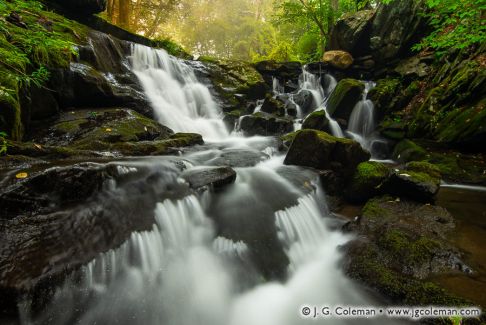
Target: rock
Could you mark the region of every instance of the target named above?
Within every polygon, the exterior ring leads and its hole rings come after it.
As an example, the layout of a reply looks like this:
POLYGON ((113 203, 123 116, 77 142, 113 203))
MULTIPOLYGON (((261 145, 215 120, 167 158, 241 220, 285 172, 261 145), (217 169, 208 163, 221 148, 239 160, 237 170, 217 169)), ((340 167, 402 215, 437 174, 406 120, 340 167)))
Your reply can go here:
POLYGON ((269 135, 278 135, 286 133, 291 132, 293 128, 293 124, 292 120, 284 117, 279 117, 269 114, 261 112, 256 113, 251 115, 246 115, 241 118, 239 127, 247 136, 260 135, 268 136, 269 135))
POLYGON ((380 123, 379 128, 380 135, 387 139, 393 140, 396 141, 400 141, 404 139, 406 134, 406 125, 403 121, 399 120, 399 121, 388 119, 386 119, 380 123))
POLYGON ((82 164, 66 167, 60 167, 48 169, 46 171, 29 176, 25 179, 16 181, 11 185, 2 190, 0 197, 0 219, 10 219, 18 217, 20 215, 30 215, 42 213, 50 213, 74 203, 83 201, 101 189, 104 181, 112 176, 113 172, 105 168, 101 165, 91 164, 82 164))
POLYGON ((390 169, 382 163, 376 162, 361 162, 358 166, 345 192, 346 199, 354 203, 362 203, 382 192, 382 185, 387 180, 391 173, 390 169))
POLYGON ((378 80, 375 87, 370 90, 368 94, 368 98, 374 103, 376 113, 379 119, 381 119, 388 114, 395 110, 396 102, 396 95, 401 85, 400 80, 392 78, 387 79, 382 79, 378 80))
POLYGON ((363 209, 361 217, 345 226, 345 230, 353 230, 359 233, 359 238, 346 245, 344 269, 349 276, 377 290, 393 301, 407 305, 441 305, 454 306, 462 304, 469 304, 465 300, 451 295, 435 284, 426 279, 433 275, 454 271, 464 271, 469 268, 461 261, 461 252, 451 245, 448 239, 452 236, 455 225, 452 216, 443 208, 431 205, 424 205, 409 201, 397 200, 392 197, 381 197, 370 200, 363 209))
POLYGON ((267 83, 271 84, 273 76, 279 80, 284 81, 284 80, 297 82, 299 77, 302 72, 302 66, 300 62, 287 62, 265 61, 261 61, 255 64, 256 70, 264 76, 267 83))
POLYGON ((330 169, 334 170, 338 170, 343 174, 347 176, 352 174, 358 164, 369 159, 371 155, 366 151, 355 141, 348 139, 334 137, 325 132, 314 130, 302 130, 296 134, 285 159, 284 163, 288 165, 296 165, 310 167, 322 170, 330 169))
POLYGON ((40 88, 35 86, 31 86, 27 91, 27 88, 21 97, 21 101, 22 113, 26 115, 24 119, 26 123, 24 123, 26 128, 29 128, 30 123, 52 118, 56 117, 59 113, 60 109, 57 100, 56 100, 53 92, 49 90, 40 88))
POLYGON ((181 177, 187 181, 193 189, 198 189, 206 186, 210 186, 216 189, 218 189, 233 183, 236 179, 236 172, 230 167, 196 167, 198 168, 193 168, 181 174, 181 177))
POLYGON ((406 0, 402 1, 395 1, 388 4, 379 4, 376 14, 373 20, 369 36, 371 53, 377 62, 383 63, 400 55, 410 51, 410 44, 416 40, 424 31, 425 18, 422 14, 425 10, 423 1, 406 0))
POLYGON ((87 15, 99 13, 105 11, 107 3, 106 0, 54 0, 54 1, 72 13, 76 15, 87 15))
POLYGON ((369 46, 369 40, 368 35, 375 12, 375 10, 362 10, 355 13, 345 15, 344 17, 338 20, 332 30, 329 45, 329 50, 342 50, 350 53, 355 57, 365 53, 369 46))
POLYGON ((441 175, 437 167, 431 164, 424 162, 409 162, 404 169, 396 169, 383 185, 383 187, 386 192, 396 196, 410 198, 422 202, 433 202, 436 195, 440 187, 441 175))
POLYGON ((240 149, 223 149, 221 155, 209 161, 205 162, 206 164, 216 166, 244 167, 251 167, 265 160, 269 159, 268 155, 258 150, 240 149))
POLYGON ((303 114, 308 114, 311 110, 317 106, 317 105, 318 104, 314 103, 314 99, 312 93, 308 90, 301 90, 296 94, 294 94, 293 99, 296 104, 301 108, 303 114))
POLYGON ((302 125, 302 129, 313 129, 326 132, 328 133, 332 133, 329 123, 329 119, 327 118, 326 113, 324 110, 319 110, 321 111, 316 111, 307 116, 302 125))
POLYGON ((352 79, 344 79, 339 81, 335 89, 329 98, 327 105, 327 111, 332 117, 336 119, 340 118, 348 120, 355 106, 362 98, 362 94, 364 90, 364 84, 358 80, 352 79))
POLYGON ((420 79, 425 77, 429 75, 430 71, 431 70, 427 64, 421 61, 420 57, 416 56, 409 58, 401 61, 394 70, 397 73, 403 78, 414 79, 420 79))
POLYGON ((347 52, 334 50, 336 51, 327 51, 324 53, 322 61, 336 68, 344 70, 350 67, 353 63, 353 57, 347 52))
POLYGON ((223 121, 224 121, 227 128, 231 131, 233 131, 239 118, 246 113, 250 115, 253 111, 249 113, 241 111, 242 110, 232 110, 234 111, 224 113, 224 116, 223 121))
POLYGON ((412 141, 407 139, 404 139, 398 143, 395 147, 392 155, 393 159, 394 159, 400 162, 416 161, 423 160, 427 158, 427 151, 412 141))
POLYGON ((285 115, 285 111, 284 102, 281 101, 273 97, 269 96, 267 96, 264 101, 261 107, 261 111, 267 113, 271 114, 275 114, 279 116, 283 116, 285 115))

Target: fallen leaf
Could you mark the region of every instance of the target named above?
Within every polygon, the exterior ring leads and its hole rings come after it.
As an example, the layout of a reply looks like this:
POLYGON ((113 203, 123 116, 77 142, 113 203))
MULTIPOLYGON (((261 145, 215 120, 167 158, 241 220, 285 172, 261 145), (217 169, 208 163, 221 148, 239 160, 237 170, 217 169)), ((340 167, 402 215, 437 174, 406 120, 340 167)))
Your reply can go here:
POLYGON ((38 144, 34 143, 33 145, 35 145, 33 146, 40 150, 42 149, 42 146, 38 144))
POLYGON ((112 132, 112 129, 108 128, 106 128, 105 131, 108 132, 112 132))
POLYGON ((26 172, 23 172, 16 174, 16 178, 19 179, 24 179, 28 177, 28 174, 26 172))

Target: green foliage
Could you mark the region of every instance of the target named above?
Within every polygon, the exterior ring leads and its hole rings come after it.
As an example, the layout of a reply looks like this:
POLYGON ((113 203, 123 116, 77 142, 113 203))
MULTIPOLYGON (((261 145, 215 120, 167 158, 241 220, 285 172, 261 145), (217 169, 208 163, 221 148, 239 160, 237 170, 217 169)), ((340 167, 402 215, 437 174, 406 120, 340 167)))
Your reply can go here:
POLYGON ((4 132, 0 132, 0 155, 3 155, 7 153, 7 148, 8 144, 7 139, 6 140, 7 134, 4 132))
POLYGON ((476 44, 483 44, 486 40, 486 24, 484 18, 484 13, 486 9, 486 0, 427 0, 426 2, 430 10, 426 15, 429 19, 430 23, 433 28, 433 32, 414 47, 415 50, 421 50, 429 48, 435 50, 438 55, 442 55, 450 49, 464 49, 476 44))
POLYGON ((38 1, 29 1, 13 0, 8 2, 0 1, 0 105, 2 109, 0 113, 0 127, 8 132, 14 140, 21 138, 22 134, 19 98, 19 91, 23 88, 33 85, 40 87, 49 79, 49 67, 66 67, 77 53, 75 43, 83 39, 86 33, 86 28, 63 17, 43 9, 43 5, 38 1), (18 23, 12 23, 8 17, 17 14, 20 18, 18 23))

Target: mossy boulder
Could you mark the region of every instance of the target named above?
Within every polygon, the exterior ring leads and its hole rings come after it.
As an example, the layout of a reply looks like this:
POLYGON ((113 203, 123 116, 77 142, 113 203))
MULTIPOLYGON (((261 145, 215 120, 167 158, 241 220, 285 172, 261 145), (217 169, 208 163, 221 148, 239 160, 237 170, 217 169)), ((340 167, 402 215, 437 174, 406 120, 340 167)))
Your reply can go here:
POLYGON ((304 121, 302 125, 302 129, 313 129, 326 132, 328 133, 332 133, 331 131, 330 122, 324 110, 319 110, 321 111, 316 111, 308 115, 304 121))
POLYGON ((398 143, 395 147, 392 155, 393 159, 394 159, 400 162, 417 161, 423 160, 427 158, 428 154, 426 150, 412 141, 407 139, 404 139, 398 143))
POLYGON ((365 150, 356 142, 350 139, 338 138, 321 131, 313 130, 302 130, 296 134, 285 159, 284 163, 288 165, 296 165, 310 167, 322 170, 331 169, 338 170, 343 174, 347 176, 351 175, 359 163, 366 161, 370 158, 370 154, 365 150))
POLYGON ((332 93, 328 101, 327 106, 327 110, 330 115, 331 116, 336 119, 341 119, 348 120, 355 106, 362 98, 362 94, 364 90, 364 84, 358 80, 352 79, 344 79, 339 81, 335 89, 332 93))
POLYGON ((271 135, 279 135, 287 133, 293 130, 293 123, 292 119, 284 117, 280 117, 270 114, 262 112, 258 112, 251 115, 246 115, 241 117, 239 125, 240 130, 247 136, 260 135, 268 136, 271 135))
POLYGON ((345 192, 346 199, 354 203, 358 203, 363 202, 376 195, 382 191, 381 186, 388 178, 391 172, 389 167, 379 162, 374 162, 371 161, 365 162, 359 164, 345 192))
POLYGON ((441 175, 439 169, 435 166, 426 162, 410 162, 402 169, 395 169, 394 171, 383 186, 385 191, 390 194, 402 197, 407 197, 422 202, 433 202, 436 194, 437 194, 440 187, 441 175))
POLYGON ((387 118, 380 123, 378 129, 381 135, 387 139, 395 141, 400 141, 404 139, 406 135, 407 131, 407 124, 403 121, 401 119, 397 119, 387 118))
POLYGON ((375 109, 377 114, 380 119, 394 110, 395 106, 396 95, 401 85, 400 80, 393 78, 383 79, 378 80, 375 87, 368 92, 368 98, 374 103, 375 109))
POLYGON ((453 306, 469 304, 466 300, 452 295, 436 284, 427 280, 431 275, 452 272, 467 272, 471 270, 461 261, 462 254, 458 249, 451 245, 448 239, 454 230, 455 226, 453 218, 445 209, 431 205, 424 205, 410 201, 397 199, 389 196, 384 196, 369 200, 358 219, 345 225, 345 230, 358 232, 360 238, 348 244, 345 249, 346 259, 344 265, 347 274, 356 279, 376 289, 395 302, 411 305, 446 305, 453 306))
POLYGON ((278 116, 285 116, 286 111, 285 107, 285 103, 280 100, 269 95, 267 95, 261 106, 261 111, 266 113, 273 114, 274 114, 278 116))

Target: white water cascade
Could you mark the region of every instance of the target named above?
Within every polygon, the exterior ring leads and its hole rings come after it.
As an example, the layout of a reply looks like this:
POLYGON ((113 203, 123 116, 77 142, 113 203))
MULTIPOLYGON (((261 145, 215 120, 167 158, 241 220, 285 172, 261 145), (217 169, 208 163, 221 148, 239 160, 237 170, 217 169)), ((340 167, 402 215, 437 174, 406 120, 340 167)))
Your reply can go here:
POLYGON ((207 87, 200 83, 197 79, 192 68, 182 61, 171 56, 163 49, 154 49, 133 43, 131 60, 133 71, 139 79, 160 123, 169 127, 178 132, 193 132, 201 134, 206 140, 221 140, 228 136, 228 132, 222 120, 220 108, 213 99, 207 87))
POLYGON ((367 99, 368 92, 376 85, 371 82, 365 82, 365 88, 362 99, 355 106, 349 119, 347 134, 352 138, 360 143, 363 148, 370 150, 372 141, 373 141, 372 134, 375 130, 374 104, 371 100, 367 99))

